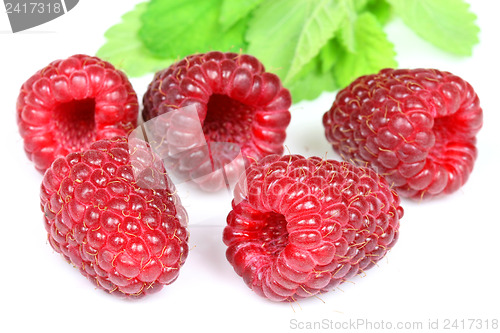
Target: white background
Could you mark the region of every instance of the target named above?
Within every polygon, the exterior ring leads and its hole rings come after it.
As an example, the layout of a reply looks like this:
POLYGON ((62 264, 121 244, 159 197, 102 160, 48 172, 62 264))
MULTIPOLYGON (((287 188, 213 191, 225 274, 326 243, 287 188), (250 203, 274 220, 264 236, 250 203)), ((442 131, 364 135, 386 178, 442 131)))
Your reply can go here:
MULTIPOLYGON (((158 293, 137 301, 126 301, 96 289, 75 269, 54 252, 48 244, 39 207, 39 186, 42 178, 25 156, 15 121, 15 103, 21 84, 35 72, 53 60, 79 53, 94 54, 103 43, 105 30, 119 21, 122 14, 133 8, 137 0, 105 1, 83 0, 69 13, 53 21, 25 32, 12 34, 3 7, 0 14, 0 83, 1 151, 0 299, 4 309, 0 313, 0 331, 22 332, 139 332, 219 331, 280 332, 292 330, 293 320, 303 324, 309 321, 332 321, 342 323, 360 319, 369 320, 373 323, 422 322, 425 329, 429 320, 440 319, 440 326, 448 319, 483 319, 500 319, 499 249, 500 217, 498 202, 500 155, 499 129, 500 125, 498 45, 500 4, 496 1, 469 1, 481 27, 480 43, 469 58, 451 56, 422 41, 397 18, 385 28, 396 48, 400 67, 432 67, 453 72, 471 83, 480 97, 485 123, 478 137, 479 157, 468 183, 456 193, 447 197, 423 202, 403 200, 405 215, 401 222, 400 240, 389 254, 363 277, 358 276, 335 291, 295 303, 273 303, 254 294, 235 273, 225 258, 225 247, 220 239, 231 197, 226 193, 208 195, 180 186, 180 196, 190 215, 190 253, 178 280, 158 293)), ((337 158, 324 138, 321 117, 333 101, 335 93, 324 93, 317 101, 294 104, 286 142, 289 152, 337 158)), ((152 76, 131 80, 141 99, 152 76)))

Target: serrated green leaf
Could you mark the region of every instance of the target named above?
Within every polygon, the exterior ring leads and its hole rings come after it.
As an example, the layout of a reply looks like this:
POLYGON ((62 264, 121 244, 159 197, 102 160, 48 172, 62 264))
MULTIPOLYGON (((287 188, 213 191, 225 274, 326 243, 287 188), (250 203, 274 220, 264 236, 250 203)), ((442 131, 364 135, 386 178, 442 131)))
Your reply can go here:
POLYGON ((280 76, 285 83, 289 83, 305 64, 317 55, 322 46, 333 36, 345 14, 338 2, 333 0, 306 1, 302 0, 277 0, 263 2, 254 12, 249 24, 246 36, 248 43, 248 52, 261 60, 267 68, 280 76))
POLYGON ((364 10, 369 12, 373 14, 382 25, 384 25, 388 22, 391 17, 392 13, 392 9, 389 3, 385 0, 369 0, 364 10))
POLYGON ((321 60, 322 56, 318 55, 307 64, 303 68, 293 81, 289 83, 286 87, 290 90, 294 103, 304 100, 313 100, 320 96, 322 92, 329 91, 333 91, 338 88, 331 73, 322 73, 321 68, 322 67, 321 60))
POLYGON ((341 47, 338 42, 334 37, 326 43, 320 51, 318 55, 320 62, 320 69, 322 74, 330 73, 331 75, 330 71, 334 65, 338 60, 339 56, 339 52, 341 52, 341 47))
POLYGON ((131 77, 136 77, 165 68, 174 61, 171 59, 165 59, 156 57, 150 53, 139 38, 138 33, 141 24, 140 17, 147 7, 147 2, 139 4, 132 10, 123 15, 121 22, 111 27, 105 32, 106 42, 97 52, 97 56, 112 63, 118 68, 123 70, 131 77))
POLYGON ((330 92, 335 91, 338 87, 335 82, 332 75, 323 75, 317 72, 312 72, 302 78, 289 84, 288 88, 293 98, 294 103, 304 100, 313 100, 319 97, 322 92, 330 92))
POLYGON ((342 43, 344 47, 351 52, 355 52, 356 48, 356 42, 354 36, 354 25, 356 21, 358 13, 365 11, 365 7, 367 4, 368 0, 338 0, 346 14, 345 19, 342 21, 341 26, 339 33, 340 38, 339 39, 342 43))
POLYGON ((363 11, 367 4, 370 0, 342 0, 345 1, 350 1, 353 3, 354 9, 358 12, 359 12, 363 11))
POLYGON ((346 18, 342 21, 341 26, 339 33, 339 39, 344 47, 350 52, 356 52, 355 28, 355 23, 357 18, 357 14, 355 4, 352 0, 341 0, 341 4, 346 12, 346 18))
POLYGON ((460 55, 471 55, 473 46, 479 42, 478 36, 479 30, 475 23, 476 17, 473 13, 469 11, 469 5, 462 0, 388 0, 396 12, 410 28, 423 38, 446 51, 460 55))
POLYGON ((346 86, 355 78, 359 76, 374 73, 385 67, 396 67, 395 54, 393 45, 387 38, 380 24, 372 14, 366 12, 359 15, 355 23, 354 32, 357 47, 355 53, 345 50, 339 54, 339 58, 332 70, 337 83, 342 87, 346 86))
POLYGON ((188 55, 212 50, 229 51, 237 51, 245 47, 244 36, 247 20, 241 20, 227 31, 223 31, 219 23, 222 0, 179 0, 173 1, 151 0, 141 18, 142 26, 139 31, 139 36, 149 50, 157 56, 171 58, 182 58, 188 55))
POLYGON ((219 21, 222 29, 225 31, 234 25, 236 22, 245 17, 260 4, 264 0, 223 0, 222 5, 219 21))

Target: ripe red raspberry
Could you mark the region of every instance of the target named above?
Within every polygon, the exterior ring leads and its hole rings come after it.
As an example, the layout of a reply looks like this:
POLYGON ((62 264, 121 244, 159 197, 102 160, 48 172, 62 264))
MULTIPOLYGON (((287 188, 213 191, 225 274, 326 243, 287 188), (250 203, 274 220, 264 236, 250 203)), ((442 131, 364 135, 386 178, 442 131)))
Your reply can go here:
POLYGON ((430 197, 443 193, 447 194, 455 191, 465 183, 471 173, 477 154, 475 145, 476 136, 482 125, 482 110, 477 96, 470 84, 453 74, 433 69, 384 69, 377 74, 364 76, 357 79, 347 87, 339 92, 333 105, 323 118, 326 136, 333 147, 342 157, 359 165, 369 166, 385 177, 390 184, 402 195, 415 198, 430 197))
POLYGON ((265 72, 264 66, 253 56, 233 53, 209 52, 209 53, 192 55, 157 73, 144 96, 143 102, 144 106, 143 117, 145 121, 166 113, 192 108, 197 118, 186 116, 182 126, 157 125, 158 131, 152 134, 159 154, 163 158, 168 157, 173 170, 196 182, 205 190, 216 190, 224 186, 225 178, 237 178, 244 169, 245 159, 257 160, 269 154, 282 154, 284 149, 283 144, 290 118, 291 97, 289 91, 282 86, 278 76, 265 72), (241 149, 241 161, 226 169, 227 177, 215 172, 237 157, 241 149))
POLYGON ((45 226, 51 246, 100 288, 110 292, 118 291, 126 295, 138 296, 155 292, 176 279, 188 253, 187 216, 173 185, 163 169, 161 161, 155 158, 144 141, 128 141, 123 136, 108 140, 101 140, 94 143, 85 151, 71 153, 67 156, 56 159, 46 172, 41 187, 41 207, 44 212, 45 226))
POLYGON ((308 159, 297 155, 280 157, 273 154, 251 165, 236 187, 232 210, 228 215, 223 237, 224 242, 228 247, 226 255, 237 274, 242 276, 247 285, 260 295, 276 301, 293 300, 314 295, 320 292, 332 290, 341 283, 370 268, 394 246, 398 238, 399 221, 403 214, 398 195, 391 191, 386 181, 372 170, 347 163, 313 157, 308 159))
POLYGON ((75 55, 63 60, 56 60, 37 72, 22 85, 17 102, 17 121, 20 133, 24 141, 24 148, 29 159, 33 161, 37 170, 44 172, 57 157, 66 156, 69 152, 82 151, 96 140, 125 135, 137 126, 138 102, 136 94, 124 73, 116 69, 109 63, 94 57, 83 55, 75 55))

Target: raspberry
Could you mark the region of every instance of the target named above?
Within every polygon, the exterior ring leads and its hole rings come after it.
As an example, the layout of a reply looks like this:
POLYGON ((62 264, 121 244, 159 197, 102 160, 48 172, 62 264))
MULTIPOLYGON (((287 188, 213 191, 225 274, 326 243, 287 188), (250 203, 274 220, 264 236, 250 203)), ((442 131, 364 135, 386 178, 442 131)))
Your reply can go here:
POLYGON ((223 236, 224 243, 228 246, 226 256, 238 275, 242 276, 246 284, 258 294, 275 301, 291 301, 334 289, 339 284, 372 267, 393 247, 398 238, 399 221, 403 214, 398 195, 390 189, 386 181, 369 168, 358 167, 348 163, 314 157, 307 159, 298 155, 283 156, 271 155, 251 165, 235 187, 235 194, 223 236))
POLYGON ((116 69, 109 63, 94 57, 83 55, 75 55, 63 60, 56 60, 37 72, 22 85, 17 102, 17 121, 20 133, 24 141, 24 148, 29 159, 33 161, 37 170, 44 172, 57 157, 65 156, 69 153, 83 150, 96 140, 125 135, 137 125, 138 105, 137 96, 124 73, 116 69))
POLYGON ((187 216, 173 185, 164 170, 160 160, 154 158, 144 141, 128 141, 123 136, 108 140, 100 140, 90 145, 89 149, 58 158, 45 173, 41 187, 41 207, 44 212, 45 226, 51 246, 100 288, 119 295, 140 296, 155 292, 176 279, 188 253, 187 216))
POLYGON ((432 69, 384 69, 377 74, 364 76, 357 79, 347 87, 339 92, 331 108, 323 117, 323 122, 327 139, 341 156, 359 165, 369 166, 385 177, 390 184, 402 195, 413 198, 430 197, 454 192, 466 182, 472 170, 477 155, 476 136, 482 125, 482 112, 478 97, 469 83, 451 73, 432 69))
MULTIPOLYGON (((146 121, 163 114, 191 107, 198 116, 193 125, 193 119, 184 122, 184 126, 176 126, 168 133, 161 126, 154 136, 160 146, 158 153, 162 158, 168 157, 173 170, 198 183, 200 187, 208 191, 216 190, 224 186, 224 177, 215 171, 235 159, 240 151, 243 161, 256 160, 270 154, 282 154, 284 149, 283 145, 286 135, 286 129, 290 121, 290 113, 291 97, 289 91, 283 87, 278 76, 265 72, 264 66, 253 56, 242 54, 214 52, 192 55, 157 73, 144 96, 143 102, 144 106, 143 117, 146 121), (203 143, 199 143, 199 136, 197 132, 201 132, 203 143), (169 140, 161 140, 166 136, 169 140)), ((237 178, 246 165, 240 161, 226 171, 229 178, 237 178)))

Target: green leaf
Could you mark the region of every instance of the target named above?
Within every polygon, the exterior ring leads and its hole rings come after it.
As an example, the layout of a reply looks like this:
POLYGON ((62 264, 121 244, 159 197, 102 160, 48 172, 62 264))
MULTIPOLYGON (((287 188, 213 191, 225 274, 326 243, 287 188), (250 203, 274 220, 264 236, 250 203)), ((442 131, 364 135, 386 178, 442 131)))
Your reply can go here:
POLYGON ((332 92, 339 88, 338 87, 335 82, 332 75, 323 75, 317 72, 311 72, 304 77, 289 84, 288 88, 293 98, 294 104, 302 100, 313 100, 319 97, 322 92, 332 92))
POLYGON ((326 43, 320 51, 318 55, 320 62, 320 69, 322 74, 328 73, 331 75, 330 71, 339 58, 339 54, 342 50, 337 40, 333 38, 326 43))
POLYGON ((342 22, 339 34, 339 39, 344 47, 351 52, 355 52, 356 48, 356 43, 354 33, 355 35, 355 23, 357 18, 357 14, 355 6, 356 4, 351 0, 342 0, 341 3, 346 13, 346 19, 342 22))
POLYGON ((224 31, 233 26, 236 22, 250 14, 263 0, 223 0, 219 20, 221 27, 224 31))
POLYGON ((365 11, 367 11, 373 14, 378 20, 382 25, 384 25, 388 22, 391 17, 392 13, 392 9, 389 3, 388 4, 386 0, 370 0, 367 4, 365 8, 365 11))
POLYGON ((219 23, 222 0, 177 0, 173 1, 151 0, 141 18, 142 26, 139 31, 139 35, 146 46, 152 53, 160 57, 171 58, 182 58, 188 55, 214 50, 225 51, 237 51, 245 47, 244 36, 247 20, 241 20, 227 31, 223 31, 219 23))
POLYGON ((111 27, 105 32, 106 42, 97 52, 97 56, 112 63, 118 68, 124 70, 130 77, 136 77, 165 68, 174 61, 171 59, 165 59, 156 57, 150 53, 139 38, 138 33, 141 24, 140 17, 147 7, 147 2, 139 4, 132 10, 123 15, 121 22, 111 27))
POLYGON ((333 91, 339 88, 338 87, 331 73, 322 73, 321 54, 314 58, 307 64, 303 68, 296 78, 286 86, 291 92, 294 103, 303 100, 313 100, 320 96, 322 92, 329 91, 333 91))
POLYGON ((359 76, 374 73, 385 67, 396 67, 395 54, 393 44, 388 40, 380 24, 373 14, 366 12, 359 15, 354 26, 354 36, 357 47, 354 53, 347 50, 339 53, 339 58, 332 69, 337 83, 342 87, 346 86, 355 78, 359 76))
POLYGON ((369 0, 338 0, 343 8, 346 14, 346 19, 342 22, 339 34, 340 38, 339 39, 345 48, 346 48, 351 52, 355 52, 356 48, 356 42, 354 36, 354 25, 357 19, 358 14, 364 11, 367 4, 369 0))
POLYGON ((321 48, 333 35, 338 28, 340 23, 345 15, 341 5, 335 0, 317 0, 313 1, 297 0, 276 0, 263 2, 253 13, 246 35, 248 43, 248 52, 261 60, 268 70, 272 71, 279 75, 285 84, 290 82, 303 66, 316 56, 321 48))
POLYGON ((469 9, 469 5, 462 0, 388 0, 396 12, 410 28, 423 38, 446 51, 460 55, 471 55, 473 46, 479 42, 478 35, 479 29, 475 23, 476 16, 469 9))
POLYGON ((357 12, 361 12, 365 7, 370 0, 344 0, 342 1, 346 2, 350 1, 353 5, 353 7, 357 12))

